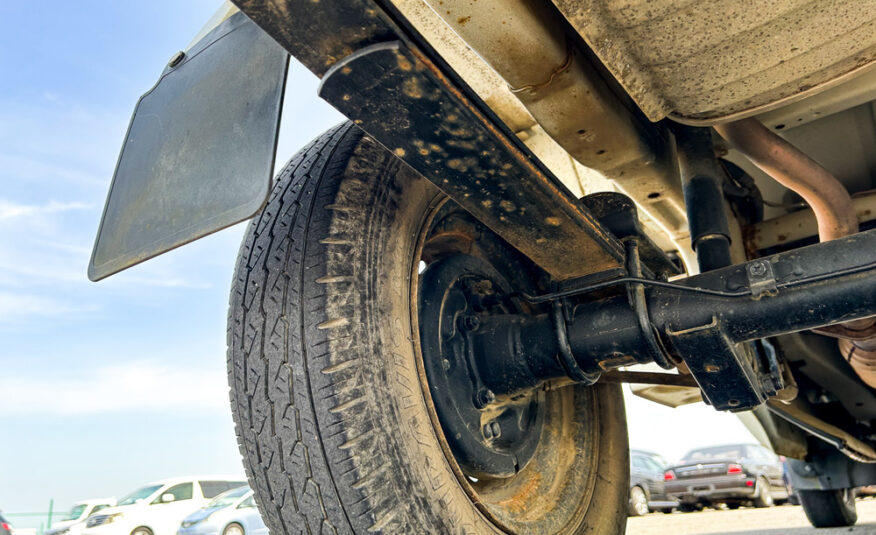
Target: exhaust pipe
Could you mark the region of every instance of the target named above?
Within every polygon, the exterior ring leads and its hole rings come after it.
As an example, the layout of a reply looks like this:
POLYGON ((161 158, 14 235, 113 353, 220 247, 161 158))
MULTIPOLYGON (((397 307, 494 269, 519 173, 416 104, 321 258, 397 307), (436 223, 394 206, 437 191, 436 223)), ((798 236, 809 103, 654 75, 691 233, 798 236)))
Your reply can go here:
POLYGON ((858 223, 851 197, 843 185, 826 169, 755 119, 751 118, 715 126, 716 131, 764 172, 781 184, 800 195, 812 209, 817 219, 820 241, 828 241, 853 234, 858 231, 858 223))
MULTIPOLYGON (((838 239, 858 232, 858 223, 851 197, 839 180, 818 163, 755 119, 751 118, 715 126, 716 131, 764 172, 781 184, 800 195, 813 210, 818 224, 819 238, 822 242, 838 239)), ((876 389, 876 318, 868 318, 815 330, 819 333, 840 338, 839 345, 841 353, 864 383, 876 389)))

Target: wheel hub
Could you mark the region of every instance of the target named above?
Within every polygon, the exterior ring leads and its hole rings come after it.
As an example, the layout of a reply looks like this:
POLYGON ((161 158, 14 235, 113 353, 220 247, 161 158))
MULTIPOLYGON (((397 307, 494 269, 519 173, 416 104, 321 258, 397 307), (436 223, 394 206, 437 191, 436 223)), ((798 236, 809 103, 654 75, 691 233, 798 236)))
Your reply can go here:
POLYGON ((480 478, 513 476, 524 467, 537 447, 544 417, 543 390, 535 390, 510 396, 498 396, 490 390, 480 376, 475 358, 474 337, 490 317, 498 314, 519 313, 519 308, 511 297, 510 284, 486 261, 473 256, 457 254, 432 262, 421 275, 419 302, 420 333, 424 365, 431 394, 444 435, 457 462, 468 476, 480 478))

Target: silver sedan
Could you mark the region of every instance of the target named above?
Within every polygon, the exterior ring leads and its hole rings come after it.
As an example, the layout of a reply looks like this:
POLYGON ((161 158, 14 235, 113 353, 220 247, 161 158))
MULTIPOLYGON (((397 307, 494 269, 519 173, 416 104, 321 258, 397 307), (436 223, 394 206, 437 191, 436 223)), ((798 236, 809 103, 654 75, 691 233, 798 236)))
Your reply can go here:
POLYGON ((252 490, 247 486, 242 486, 225 492, 219 495, 205 506, 186 517, 182 522, 177 535, 268 535, 268 531, 257 509, 252 490))

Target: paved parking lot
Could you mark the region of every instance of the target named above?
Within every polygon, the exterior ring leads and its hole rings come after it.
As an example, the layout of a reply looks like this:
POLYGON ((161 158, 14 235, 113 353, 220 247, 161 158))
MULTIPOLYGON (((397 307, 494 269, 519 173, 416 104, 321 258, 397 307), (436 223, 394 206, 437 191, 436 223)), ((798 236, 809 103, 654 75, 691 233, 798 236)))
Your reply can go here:
POLYGON ((657 513, 641 517, 629 519, 626 535, 749 535, 753 534, 766 535, 811 535, 866 534, 876 535, 876 499, 859 500, 857 506, 859 517, 857 525, 852 528, 836 528, 816 530, 809 524, 801 507, 788 505, 766 509, 743 508, 735 511, 725 510, 708 510, 696 513, 675 513, 668 515, 657 513))

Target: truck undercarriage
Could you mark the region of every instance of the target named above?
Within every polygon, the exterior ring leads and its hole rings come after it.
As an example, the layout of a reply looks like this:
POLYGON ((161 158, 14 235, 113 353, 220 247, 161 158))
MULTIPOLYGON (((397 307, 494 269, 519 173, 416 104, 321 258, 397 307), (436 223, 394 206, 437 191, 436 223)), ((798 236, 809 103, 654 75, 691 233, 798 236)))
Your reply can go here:
POLYGON ((721 3, 455 0, 236 0, 197 44, 171 61, 155 88, 138 104, 114 178, 88 274, 96 280, 241 220, 256 216, 241 250, 229 315, 229 367, 233 409, 246 465, 267 524, 276 532, 621 533, 626 511, 627 438, 618 382, 661 385, 664 394, 642 394, 663 402, 696 390, 716 410, 752 411, 774 452, 791 457, 791 478, 815 526, 853 524, 852 487, 876 484, 876 241, 873 169, 876 33, 876 6, 869 2, 779 2, 758 12, 735 0, 721 3), (272 183, 272 163, 288 52, 321 79, 319 95, 351 120, 303 149, 272 183), (658 373, 625 369, 651 363, 669 371, 658 373), (192 123, 209 133, 192 136, 192 123))

